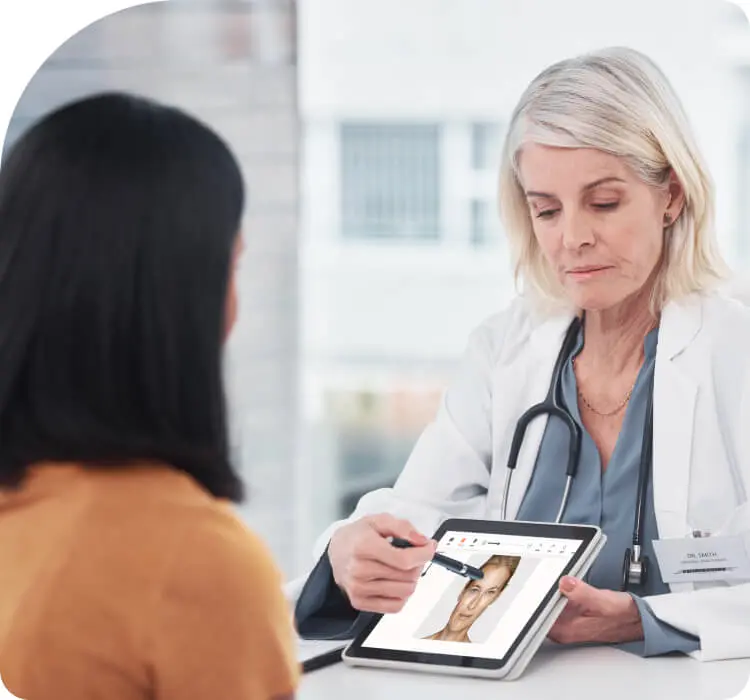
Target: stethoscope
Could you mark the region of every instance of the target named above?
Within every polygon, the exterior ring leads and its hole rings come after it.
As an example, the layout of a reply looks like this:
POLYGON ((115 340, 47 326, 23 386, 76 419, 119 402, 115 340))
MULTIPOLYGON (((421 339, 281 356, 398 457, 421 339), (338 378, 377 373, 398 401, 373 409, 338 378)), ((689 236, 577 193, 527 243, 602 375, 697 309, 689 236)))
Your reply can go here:
MULTIPOLYGON (((502 496, 501 519, 505 521, 511 480, 528 425, 536 418, 542 415, 555 416, 561 420, 569 432, 569 440, 565 487, 555 522, 560 524, 569 499, 571 487, 577 471, 581 448, 582 430, 562 403, 560 382, 564 364, 575 346, 581 325, 581 317, 575 317, 569 326, 553 369, 552 379, 545 399, 540 403, 533 405, 519 418, 514 432, 507 464, 507 472, 502 496)), ((626 549, 624 557, 621 590, 625 591, 631 586, 645 586, 649 569, 648 557, 642 553, 642 539, 645 516, 645 504, 652 460, 653 408, 653 380, 649 390, 644 424, 640 458, 636 508, 635 513, 632 547, 626 549)))

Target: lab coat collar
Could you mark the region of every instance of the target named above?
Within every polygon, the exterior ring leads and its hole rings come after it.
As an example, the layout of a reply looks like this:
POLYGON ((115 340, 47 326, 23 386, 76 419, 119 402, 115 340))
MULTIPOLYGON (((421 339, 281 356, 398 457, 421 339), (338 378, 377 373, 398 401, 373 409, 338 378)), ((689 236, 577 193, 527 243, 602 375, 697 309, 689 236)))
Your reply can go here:
POLYGON ((550 374, 564 337, 565 333, 571 322, 574 316, 574 311, 565 311, 544 320, 532 331, 530 339, 532 350, 538 359, 546 358, 552 355, 552 363, 550 366, 550 374), (553 347, 555 352, 550 352, 553 347))
POLYGON ((702 299, 698 294, 692 294, 679 301, 667 303, 662 311, 659 334, 659 351, 665 358, 672 360, 688 347, 700 330, 702 323, 703 308, 702 299))

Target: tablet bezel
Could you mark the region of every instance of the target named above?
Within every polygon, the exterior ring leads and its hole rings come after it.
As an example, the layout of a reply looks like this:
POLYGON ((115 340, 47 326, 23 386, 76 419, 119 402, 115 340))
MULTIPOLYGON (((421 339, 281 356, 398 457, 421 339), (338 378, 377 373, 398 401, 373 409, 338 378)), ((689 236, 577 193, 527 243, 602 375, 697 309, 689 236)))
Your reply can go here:
MULTIPOLYGON (((384 614, 374 614, 347 648, 345 654, 348 658, 426 665, 497 671, 504 668, 528 633, 534 627, 538 617, 545 611, 558 590, 556 583, 548 591, 502 658, 477 657, 390 649, 362 646, 367 638, 382 618, 384 614)), ((469 532, 488 535, 500 535, 581 540, 580 545, 559 576, 566 575, 575 568, 600 532, 596 526, 541 523, 518 521, 489 521, 452 519, 444 522, 433 535, 438 542, 447 531, 469 532)))

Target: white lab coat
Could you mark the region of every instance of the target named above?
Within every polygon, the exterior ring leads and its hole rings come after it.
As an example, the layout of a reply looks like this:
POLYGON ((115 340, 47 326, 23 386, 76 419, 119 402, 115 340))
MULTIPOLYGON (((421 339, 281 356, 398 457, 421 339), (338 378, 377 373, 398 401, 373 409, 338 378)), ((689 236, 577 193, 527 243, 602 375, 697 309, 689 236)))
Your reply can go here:
MULTIPOLYGON (((720 295, 692 296, 680 303, 671 303, 663 310, 655 363, 654 398, 653 489, 656 521, 660 538, 682 538, 699 528, 717 534, 742 534, 750 550, 750 308, 720 295)), ((320 557, 335 527, 365 515, 386 512, 408 519, 421 531, 431 535, 447 517, 498 519, 511 439, 519 416, 532 404, 543 400, 570 316, 540 318, 532 314, 526 301, 518 298, 504 311, 487 320, 473 332, 455 380, 446 393, 434 421, 424 430, 394 487, 365 494, 350 518, 332 525, 316 542, 314 557, 320 557)), ((647 598, 657 618, 700 638, 701 650, 691 655, 702 660, 750 657, 750 583, 672 584, 670 593, 647 598)), ((514 519, 529 483, 547 419, 539 418, 529 426, 511 483, 507 518, 514 519)), ((288 589, 292 597, 300 591, 299 579, 288 589)))

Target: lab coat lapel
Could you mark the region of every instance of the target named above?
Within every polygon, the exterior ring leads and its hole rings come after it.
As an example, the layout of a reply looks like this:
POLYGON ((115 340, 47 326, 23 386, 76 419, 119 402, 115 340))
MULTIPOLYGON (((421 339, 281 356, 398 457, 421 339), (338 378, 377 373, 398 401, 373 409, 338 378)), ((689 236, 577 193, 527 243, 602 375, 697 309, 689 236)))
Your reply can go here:
MULTIPOLYGON (((563 314, 545 321, 532 331, 527 348, 521 351, 515 361, 506 366, 502 374, 507 385, 519 385, 519 378, 523 378, 526 387, 518 394, 526 404, 515 402, 515 414, 509 417, 508 437, 504 442, 509 448, 517 421, 521 414, 532 405, 544 400, 548 391, 555 362, 563 342, 564 335, 573 317, 572 314, 563 314)), ((548 417, 544 415, 537 418, 529 424, 520 450, 516 468, 511 481, 508 498, 507 519, 512 520, 516 517, 532 476, 548 417)), ((508 451, 506 451, 502 467, 506 467, 508 451)))
POLYGON ((684 302, 667 304, 662 313, 655 364, 654 387, 653 478, 654 509, 660 538, 679 538, 689 534, 688 512, 692 441, 697 391, 697 382, 683 372, 675 360, 692 341, 701 327, 702 307, 699 298, 691 297, 684 302))

